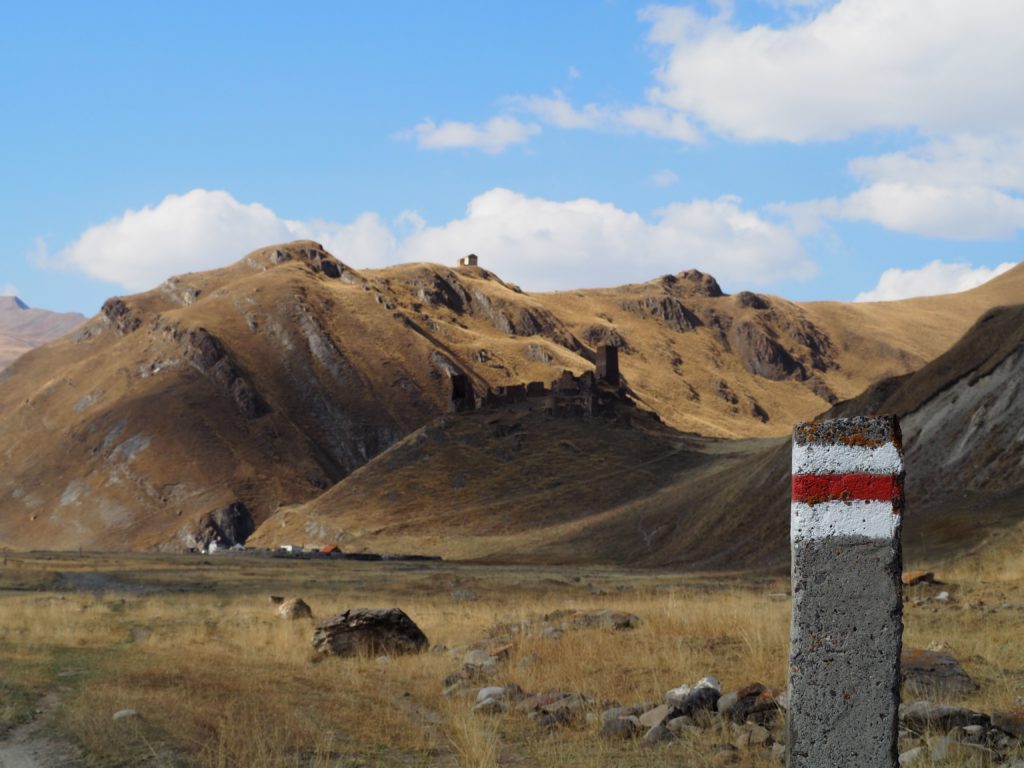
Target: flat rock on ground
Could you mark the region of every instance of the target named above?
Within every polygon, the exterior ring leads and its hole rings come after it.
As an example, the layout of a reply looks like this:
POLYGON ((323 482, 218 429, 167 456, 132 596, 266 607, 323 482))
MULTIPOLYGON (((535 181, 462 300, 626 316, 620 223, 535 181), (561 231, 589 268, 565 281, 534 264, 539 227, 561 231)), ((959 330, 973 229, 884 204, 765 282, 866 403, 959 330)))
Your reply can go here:
POLYGON ((979 687, 951 654, 941 651, 904 648, 901 657, 901 681, 905 691, 919 695, 964 695, 974 692, 979 687))

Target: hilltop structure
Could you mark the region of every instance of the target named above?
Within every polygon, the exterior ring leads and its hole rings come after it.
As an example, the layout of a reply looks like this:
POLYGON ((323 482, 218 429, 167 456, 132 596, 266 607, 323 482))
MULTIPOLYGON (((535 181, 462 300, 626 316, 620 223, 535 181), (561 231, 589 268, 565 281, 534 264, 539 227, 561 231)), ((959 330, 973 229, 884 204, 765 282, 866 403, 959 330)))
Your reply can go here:
POLYGON ((468 376, 460 373, 451 375, 451 411, 460 413, 483 409, 525 405, 528 410, 541 410, 548 415, 586 417, 614 414, 616 404, 631 402, 618 368, 618 349, 610 345, 599 345, 596 354, 597 365, 594 371, 587 371, 578 376, 566 369, 548 386, 538 381, 489 388, 483 396, 478 397, 468 376))
POLYGON ((469 254, 466 256, 462 257, 458 260, 457 267, 474 267, 478 266, 478 256, 475 254, 469 254))

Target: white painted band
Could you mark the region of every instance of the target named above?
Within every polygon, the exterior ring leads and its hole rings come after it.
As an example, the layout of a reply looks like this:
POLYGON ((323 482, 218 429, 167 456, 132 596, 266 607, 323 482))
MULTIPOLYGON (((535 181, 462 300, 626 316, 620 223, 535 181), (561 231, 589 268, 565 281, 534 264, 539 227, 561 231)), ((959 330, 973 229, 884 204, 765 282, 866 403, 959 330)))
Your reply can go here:
POLYGON ((853 446, 842 444, 829 444, 813 443, 804 445, 792 444, 792 474, 797 475, 814 475, 860 473, 894 475, 903 471, 903 460, 900 452, 892 442, 877 447, 853 446))
POLYGON ((817 503, 812 505, 802 502, 793 502, 791 506, 791 543, 803 540, 818 540, 827 538, 856 536, 877 539, 893 539, 901 524, 902 515, 895 513, 893 503, 889 501, 856 501, 848 502, 837 500, 817 503))

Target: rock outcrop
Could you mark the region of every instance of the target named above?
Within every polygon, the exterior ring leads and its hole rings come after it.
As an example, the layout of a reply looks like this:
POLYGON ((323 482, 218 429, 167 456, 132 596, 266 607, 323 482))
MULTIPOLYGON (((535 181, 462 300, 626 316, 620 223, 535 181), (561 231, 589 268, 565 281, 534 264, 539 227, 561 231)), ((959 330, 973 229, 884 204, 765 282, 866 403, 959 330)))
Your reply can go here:
POLYGON ((429 642, 423 631, 399 608, 381 609, 358 608, 345 611, 317 624, 312 641, 313 648, 321 655, 347 657, 361 655, 395 655, 421 653, 429 647, 429 642))

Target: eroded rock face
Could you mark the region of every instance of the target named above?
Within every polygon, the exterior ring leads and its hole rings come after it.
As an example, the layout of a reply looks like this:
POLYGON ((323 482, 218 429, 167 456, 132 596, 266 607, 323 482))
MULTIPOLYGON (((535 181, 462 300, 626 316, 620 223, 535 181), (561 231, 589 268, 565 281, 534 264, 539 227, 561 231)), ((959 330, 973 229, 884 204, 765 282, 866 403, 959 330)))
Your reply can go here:
POLYGON ((733 327, 731 334, 731 340, 744 366, 749 372, 767 379, 776 381, 790 378, 805 379, 807 375, 803 365, 798 361, 780 344, 752 322, 741 322, 733 327))
POLYGON ((120 335, 125 335, 135 331, 142 325, 142 318, 122 298, 114 297, 106 301, 102 306, 101 313, 106 320, 115 328, 120 335))
POLYGON ((676 297, 667 296, 652 296, 622 302, 621 305, 624 310, 646 317, 658 319, 668 328, 681 332, 693 331, 704 323, 676 297))
POLYGON ((431 307, 444 306, 458 314, 465 312, 468 305, 471 300, 469 295, 454 275, 432 274, 430 278, 417 281, 414 285, 418 298, 431 307))
POLYGON ((766 298, 749 291, 741 291, 735 295, 736 301, 740 306, 757 310, 761 310, 768 309, 770 305, 766 298))
POLYGON ((474 287, 470 295, 470 313, 486 319, 498 330, 510 336, 542 336, 571 351, 578 352, 583 350, 579 340, 565 329, 561 322, 547 310, 537 307, 518 306, 498 297, 493 297, 474 287))
POLYGON ((258 269, 264 269, 292 261, 304 262, 312 271, 333 279, 340 277, 349 269, 324 250, 323 246, 312 241, 297 241, 282 247, 274 247, 260 250, 246 257, 246 261, 249 265, 258 269))
POLYGON ((594 324, 584 327, 581 334, 584 341, 592 347, 606 346, 615 347, 621 350, 626 351, 631 349, 626 339, 614 327, 594 324))
POLYGON ((195 368, 227 391, 240 413, 247 418, 253 419, 268 413, 270 409, 243 372, 236 365, 218 338, 203 328, 183 330, 175 329, 171 331, 172 337, 180 343, 183 357, 195 368))
POLYGON ((247 506, 242 501, 236 501, 225 507, 205 514, 199 519, 193 537, 195 548, 206 550, 211 543, 216 543, 218 547, 228 547, 238 544, 243 544, 255 530, 255 523, 247 506))
POLYGON ((660 283, 668 290, 683 292, 715 298, 725 295, 714 277, 695 269, 690 269, 674 275, 667 275, 661 278, 660 283))
POLYGON ((326 655, 346 657, 361 655, 396 655, 424 652, 429 646, 428 639, 420 628, 399 608, 379 609, 359 608, 348 610, 319 623, 315 628, 312 643, 317 652, 326 655))

